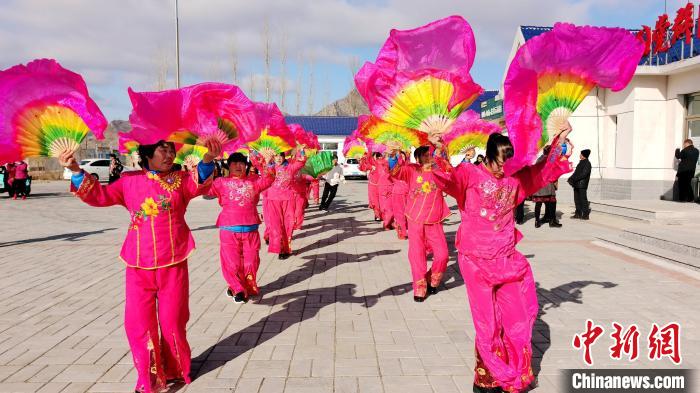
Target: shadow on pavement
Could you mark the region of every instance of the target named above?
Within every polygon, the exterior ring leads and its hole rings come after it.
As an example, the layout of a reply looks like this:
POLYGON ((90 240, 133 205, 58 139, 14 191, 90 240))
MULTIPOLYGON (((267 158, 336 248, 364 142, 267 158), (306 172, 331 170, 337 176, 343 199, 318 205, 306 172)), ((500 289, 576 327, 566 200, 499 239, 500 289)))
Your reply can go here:
POLYGON ((107 228, 102 230, 92 231, 61 234, 45 237, 12 241, 0 243, 0 247, 7 247, 25 244, 57 240, 72 241, 79 241, 83 238, 88 236, 97 234, 101 234, 108 231, 114 230, 117 228, 107 228))
POLYGON ((250 350, 263 344, 293 326, 315 317, 323 307, 336 303, 344 303, 359 304, 367 308, 374 306, 377 302, 363 296, 355 296, 356 284, 343 284, 337 286, 304 290, 265 298, 258 303, 271 306, 277 303, 287 301, 282 309, 262 318, 256 322, 227 337, 205 350, 192 360, 191 376, 195 379, 200 378, 250 350), (217 352, 213 361, 207 362, 213 352, 217 352), (221 347, 222 351, 216 351, 217 347, 221 347))
POLYGON ((592 285, 597 285, 604 289, 616 287, 618 284, 610 282, 588 281, 573 281, 550 289, 542 288, 538 282, 536 282, 536 289, 540 308, 533 332, 532 345, 536 347, 539 351, 533 349, 532 369, 537 378, 541 369, 541 362, 545 354, 551 345, 550 328, 548 324, 544 321, 542 317, 547 314, 547 311, 558 307, 565 303, 570 303, 583 304, 583 294, 582 289, 592 285))

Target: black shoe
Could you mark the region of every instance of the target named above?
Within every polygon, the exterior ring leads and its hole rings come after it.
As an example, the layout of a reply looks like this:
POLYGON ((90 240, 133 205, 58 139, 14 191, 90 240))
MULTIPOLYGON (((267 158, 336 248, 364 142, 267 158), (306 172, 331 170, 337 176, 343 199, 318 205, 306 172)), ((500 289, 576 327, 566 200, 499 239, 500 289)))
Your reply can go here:
POLYGON ((474 390, 472 391, 479 393, 502 393, 504 392, 501 387, 480 387, 476 385, 474 385, 474 390))
POLYGON ((318 209, 319 211, 324 210, 324 206, 322 205, 320 205, 318 209))
POLYGON ((414 302, 423 302, 425 301, 426 297, 424 297, 414 296, 414 302))
POLYGON ((562 224, 555 220, 553 220, 549 222, 549 226, 551 227, 558 228, 562 227, 562 224))
POLYGON ((582 217, 580 213, 576 212, 573 216, 569 217, 572 219, 581 219, 582 217))
POLYGON ((433 287, 430 285, 428 285, 427 288, 427 293, 431 295, 434 295, 438 293, 438 289, 437 287, 433 287))
POLYGON ((237 303, 246 303, 248 299, 247 298, 244 292, 240 292, 234 295, 234 302, 237 303))
POLYGON ((583 220, 589 220, 589 215, 588 213, 584 215, 580 218, 583 220))
POLYGON ((280 255, 279 253, 278 259, 283 260, 285 260, 289 258, 290 256, 290 254, 286 253, 281 253, 280 255))
POLYGON ((516 220, 516 222, 515 220, 516 224, 520 225, 524 224, 524 220, 516 220))
POLYGON ((535 222, 535 228, 537 228, 541 227, 542 223, 541 221, 537 220, 535 222))
POLYGON ((227 288, 226 292, 226 296, 230 298, 234 298, 235 295, 234 294, 231 288, 227 288))
POLYGON ((269 239, 265 239, 264 241, 266 245, 269 245, 269 239))

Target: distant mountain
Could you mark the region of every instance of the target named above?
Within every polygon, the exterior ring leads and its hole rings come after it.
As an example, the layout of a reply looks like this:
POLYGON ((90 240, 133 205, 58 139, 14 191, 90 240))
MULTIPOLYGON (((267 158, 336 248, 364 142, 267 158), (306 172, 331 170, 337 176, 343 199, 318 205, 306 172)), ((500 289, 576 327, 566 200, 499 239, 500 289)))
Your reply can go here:
POLYGON ((356 116, 364 114, 369 114, 369 110, 365 102, 356 89, 353 89, 347 96, 332 103, 323 108, 317 113, 314 115, 319 116, 356 116))

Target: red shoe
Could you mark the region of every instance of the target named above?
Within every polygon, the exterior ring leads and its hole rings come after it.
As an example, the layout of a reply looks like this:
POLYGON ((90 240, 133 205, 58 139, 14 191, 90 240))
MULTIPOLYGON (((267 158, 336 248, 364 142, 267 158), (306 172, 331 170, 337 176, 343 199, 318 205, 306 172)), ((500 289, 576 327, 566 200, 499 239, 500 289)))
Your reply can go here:
POLYGON ((12 199, 15 200, 17 200, 17 196, 15 194, 12 199))
POLYGON ((24 196, 23 195, 22 200, 26 200, 27 198, 28 197, 24 196))

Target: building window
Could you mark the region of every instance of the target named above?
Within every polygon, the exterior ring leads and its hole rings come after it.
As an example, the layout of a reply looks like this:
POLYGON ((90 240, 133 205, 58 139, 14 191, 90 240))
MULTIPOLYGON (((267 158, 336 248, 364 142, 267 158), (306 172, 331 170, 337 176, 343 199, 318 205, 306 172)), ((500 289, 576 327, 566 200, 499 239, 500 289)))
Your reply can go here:
POLYGON ((700 94, 697 93, 692 95, 687 96, 687 131, 688 129, 687 137, 694 140, 694 142, 700 142, 700 94))
POLYGON ((321 143, 322 150, 326 150, 337 151, 338 149, 338 143, 321 143))

